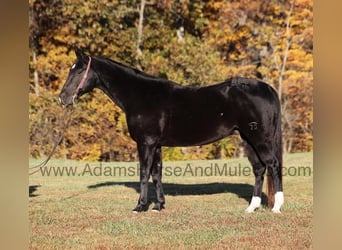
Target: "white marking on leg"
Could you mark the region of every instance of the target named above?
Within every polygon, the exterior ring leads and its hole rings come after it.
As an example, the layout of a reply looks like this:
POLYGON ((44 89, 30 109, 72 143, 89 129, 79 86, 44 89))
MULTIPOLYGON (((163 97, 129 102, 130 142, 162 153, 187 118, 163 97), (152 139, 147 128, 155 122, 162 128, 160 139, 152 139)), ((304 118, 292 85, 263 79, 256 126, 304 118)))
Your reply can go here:
POLYGON ((276 213, 280 213, 280 209, 284 202, 284 197, 283 192, 276 192, 275 197, 275 201, 273 209, 272 207, 272 212, 276 213))
POLYGON ((250 204, 246 210, 244 210, 248 213, 250 213, 254 212, 255 209, 259 207, 260 207, 261 203, 261 198, 257 196, 253 196, 250 204))

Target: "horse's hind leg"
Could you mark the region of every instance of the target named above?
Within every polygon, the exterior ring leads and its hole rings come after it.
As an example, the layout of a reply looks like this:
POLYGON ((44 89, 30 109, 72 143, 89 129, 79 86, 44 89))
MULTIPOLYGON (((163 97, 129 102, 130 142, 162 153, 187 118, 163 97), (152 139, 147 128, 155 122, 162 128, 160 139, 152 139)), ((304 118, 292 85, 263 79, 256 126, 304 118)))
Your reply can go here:
POLYGON ((155 187, 157 200, 154 207, 153 207, 152 211, 159 211, 164 208, 165 200, 162 184, 161 177, 162 179, 162 155, 161 146, 158 146, 155 152, 154 159, 151 172, 152 176, 152 179, 155 187))
MULTIPOLYGON (((249 158, 252 163, 256 181, 251 205, 253 202, 254 195, 260 197, 262 188, 263 176, 267 166, 268 173, 267 177, 268 201, 268 206, 273 206, 272 211, 276 213, 280 213, 280 209, 284 202, 283 189, 282 184, 281 161, 275 153, 274 149, 277 145, 272 148, 272 143, 263 143, 258 143, 254 145, 254 149, 256 153, 255 156, 249 154, 249 158), (259 158, 259 163, 253 163, 256 159, 252 157, 259 158)), ((253 206, 249 208, 248 207, 247 212, 253 212, 253 206)))
POLYGON ((282 160, 280 159, 281 155, 277 155, 275 151, 279 145, 275 145, 264 143, 266 144, 261 144, 257 145, 257 151, 261 160, 267 167, 268 172, 267 177, 267 187, 268 205, 273 206, 272 211, 276 213, 280 213, 280 209, 284 202, 283 190, 282 181, 282 172, 281 170, 282 166, 281 164, 282 160))
POLYGON ((246 142, 244 142, 246 151, 247 152, 247 156, 253 168, 253 172, 255 176, 255 182, 252 199, 250 203, 250 204, 246 210, 246 212, 251 213, 261 205, 262 188, 264 180, 264 175, 266 170, 266 166, 260 161, 254 149, 246 142))

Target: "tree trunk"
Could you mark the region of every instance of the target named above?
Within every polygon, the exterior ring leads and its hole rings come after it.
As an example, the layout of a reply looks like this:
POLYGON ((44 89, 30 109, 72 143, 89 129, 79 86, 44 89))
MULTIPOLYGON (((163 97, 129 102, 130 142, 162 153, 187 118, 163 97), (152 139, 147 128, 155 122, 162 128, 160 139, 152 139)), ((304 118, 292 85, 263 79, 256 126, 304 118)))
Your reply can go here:
POLYGON ((40 93, 39 90, 39 78, 38 73, 36 67, 37 62, 36 53, 37 52, 33 51, 33 56, 34 72, 34 90, 37 96, 38 94, 38 97, 40 93))
POLYGON ((141 47, 143 32, 143 26, 144 14, 144 10, 146 2, 146 0, 141 0, 141 3, 139 13, 139 18, 138 31, 137 48, 137 54, 140 56, 142 56, 142 52, 140 47, 141 47))
POLYGON ((288 56, 288 54, 291 44, 290 29, 291 31, 290 22, 290 18, 292 14, 294 2, 292 2, 291 5, 286 22, 285 45, 285 49, 283 53, 283 59, 280 66, 279 64, 275 55, 274 61, 275 59, 275 63, 279 73, 278 86, 278 95, 280 100, 282 101, 283 83, 283 76, 286 69, 286 65, 288 56))

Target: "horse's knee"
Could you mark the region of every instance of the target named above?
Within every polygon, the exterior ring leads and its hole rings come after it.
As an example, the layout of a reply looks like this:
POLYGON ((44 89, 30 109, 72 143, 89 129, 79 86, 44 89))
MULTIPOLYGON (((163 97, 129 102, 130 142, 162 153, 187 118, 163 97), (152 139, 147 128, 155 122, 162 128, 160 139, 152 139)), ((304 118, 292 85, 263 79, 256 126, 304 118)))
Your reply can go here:
POLYGON ((153 183, 155 183, 160 182, 160 178, 161 180, 160 175, 156 174, 153 175, 152 173, 152 179, 153 183))
POLYGON ((140 181, 141 184, 143 185, 147 185, 149 180, 149 176, 147 175, 142 175, 140 181))
POLYGON ((151 175, 152 175, 153 180, 155 180, 160 179, 161 175, 161 166, 162 166, 160 162, 158 162, 152 169, 151 175))

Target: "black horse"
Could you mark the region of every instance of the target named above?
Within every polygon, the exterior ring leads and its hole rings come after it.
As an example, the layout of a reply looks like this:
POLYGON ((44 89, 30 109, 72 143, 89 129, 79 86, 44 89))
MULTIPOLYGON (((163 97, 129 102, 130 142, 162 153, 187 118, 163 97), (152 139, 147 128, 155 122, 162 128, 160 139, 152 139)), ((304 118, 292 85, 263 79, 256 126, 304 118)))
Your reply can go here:
POLYGON ((241 137, 244 141, 248 158, 252 165, 255 178, 255 184, 251 202, 246 211, 251 213, 260 206, 264 176, 267 167, 268 172, 268 204, 273 207, 272 212, 279 212, 284 199, 282 190, 282 155, 280 103, 277 94, 271 86, 260 80, 244 78, 232 78, 218 84, 204 87, 187 87, 179 85, 169 80, 154 77, 140 71, 103 57, 85 55, 82 51, 75 49, 77 60, 70 70, 68 78, 60 94, 60 102, 64 105, 72 105, 77 98, 95 88, 99 88, 115 102, 126 114, 128 128, 131 136, 137 144, 140 163, 140 195, 137 206, 132 211, 137 212, 146 211, 148 207, 147 202, 148 181, 151 175, 155 186, 157 199, 153 211, 159 211, 164 208, 165 200, 162 183, 162 146, 182 146, 201 145, 213 142, 228 136, 235 130, 239 131, 241 137))

